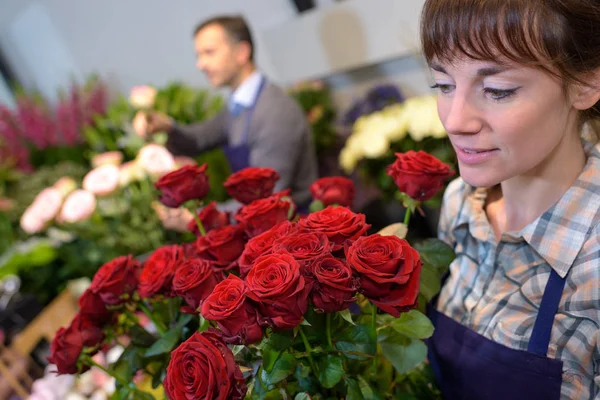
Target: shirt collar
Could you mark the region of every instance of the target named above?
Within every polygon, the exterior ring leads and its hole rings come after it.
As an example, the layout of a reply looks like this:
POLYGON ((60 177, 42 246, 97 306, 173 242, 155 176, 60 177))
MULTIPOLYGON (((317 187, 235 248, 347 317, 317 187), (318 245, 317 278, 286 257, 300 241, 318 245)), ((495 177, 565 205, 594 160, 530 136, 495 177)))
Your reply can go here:
MULTIPOLYGON (((576 181, 551 208, 525 227, 520 232, 508 233, 501 239, 512 241, 524 240, 562 277, 566 276, 588 237, 590 232, 598 222, 597 212, 600 208, 600 154, 599 147, 585 142, 585 147, 588 158, 584 169, 576 181)), ((470 187, 470 191, 466 197, 465 212, 460 212, 454 225, 456 230, 467 228, 472 236, 481 241, 488 241, 493 235, 492 228, 483 209, 488 189, 470 187)))
POLYGON ((245 107, 249 107, 253 106, 259 91, 261 83, 263 76, 259 71, 254 71, 250 76, 243 81, 240 85, 233 93, 231 97, 231 103, 239 104, 245 107))

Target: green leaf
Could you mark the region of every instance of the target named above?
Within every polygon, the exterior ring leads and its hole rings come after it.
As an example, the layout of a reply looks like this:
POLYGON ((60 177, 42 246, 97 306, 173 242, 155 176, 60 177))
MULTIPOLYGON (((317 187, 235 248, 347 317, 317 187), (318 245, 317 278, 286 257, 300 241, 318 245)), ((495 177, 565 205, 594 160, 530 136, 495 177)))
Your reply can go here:
POLYGON ((339 314, 343 319, 355 326, 356 325, 352 319, 352 316, 348 308, 347 310, 340 311, 339 314))
POLYGON ((293 344, 294 338, 291 332, 276 332, 278 333, 273 333, 265 340, 263 350, 262 348, 263 366, 268 372, 271 372, 273 366, 279 357, 282 351, 286 350, 293 344))
POLYGON ((380 345, 383 356, 391 362, 400 374, 404 374, 406 373, 424 361, 427 355, 427 347, 421 340, 411 339, 406 337, 399 333, 392 330, 386 336, 384 340, 379 343, 380 345))
POLYGON ((441 276, 434 267, 427 263, 424 263, 422 267, 420 279, 420 293, 425 297, 428 302, 440 292, 441 286, 441 276))
POLYGON ((302 393, 298 393, 295 397, 294 400, 310 400, 312 399, 310 395, 309 394, 305 392, 300 392, 302 393))
POLYGON ((136 324, 136 325, 131 326, 128 330, 133 344, 139 346, 144 347, 148 347, 152 345, 156 340, 156 338, 141 326, 136 324))
POLYGON ((444 273, 450 264, 455 258, 454 250, 447 244, 441 240, 432 238, 423 241, 415 245, 414 248, 418 251, 423 262, 430 264, 437 269, 440 274, 444 273))
POLYGON ((371 386, 362 376, 358 376, 360 390, 361 390, 362 394, 365 399, 374 400, 384 400, 384 397, 373 388, 371 386))
POLYGON ((263 368, 261 377, 264 384, 268 385, 275 385, 284 380, 295 372, 297 364, 297 360, 293 355, 289 353, 284 353, 274 364, 272 369, 269 373, 263 368))
POLYGON ((322 210, 325 208, 324 205, 321 200, 314 200, 309 206, 309 211, 310 213, 314 213, 322 210))
POLYGON ((131 381, 134 374, 139 370, 143 368, 143 360, 142 356, 145 349, 136 347, 130 344, 124 351, 116 362, 111 367, 111 371, 116 376, 127 382, 131 381))
POLYGON ((409 312, 405 312, 398 318, 393 321, 391 325, 396 331, 414 339, 422 339, 429 338, 433 333, 434 327, 430 320, 422 313, 416 310, 410 310, 409 312))
POLYGON ((318 378, 322 385, 326 388, 331 388, 335 386, 342 378, 344 372, 342 364, 342 359, 340 356, 328 354, 327 357, 321 359, 318 363, 318 378))
MULTIPOLYGON (((377 350, 377 337, 374 331, 370 325, 357 325, 343 331, 339 338, 335 343, 335 347, 344 352, 350 352, 363 353, 369 355, 375 355, 377 350)), ((344 353, 345 356, 352 359, 364 360, 368 358, 357 354, 344 353)))
POLYGON ((308 361, 302 359, 298 364, 294 375, 298 382, 298 390, 312 394, 316 394, 320 388, 319 383, 315 376, 311 372, 311 368, 303 363, 308 361))
POLYGON ((153 395, 149 394, 149 393, 138 390, 132 391, 128 398, 130 400, 156 400, 153 395))
POLYGON ((357 381, 348 377, 344 376, 344 380, 346 384, 347 390, 347 394, 345 400, 365 400, 365 399, 362 393, 359 385, 357 381))
POLYGON ((149 348, 145 354, 145 357, 151 357, 171 352, 179 342, 181 335, 181 328, 175 327, 170 329, 166 334, 159 339, 149 348))

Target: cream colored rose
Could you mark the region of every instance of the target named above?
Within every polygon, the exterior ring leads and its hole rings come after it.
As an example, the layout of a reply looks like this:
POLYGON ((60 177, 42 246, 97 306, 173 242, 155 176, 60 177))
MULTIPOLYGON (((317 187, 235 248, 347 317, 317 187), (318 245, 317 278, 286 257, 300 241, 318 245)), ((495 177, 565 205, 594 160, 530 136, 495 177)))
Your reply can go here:
POLYGON ((96 208, 96 199, 93 193, 86 190, 78 189, 71 193, 66 199, 57 218, 60 223, 74 223, 86 220, 92 215, 96 208))
POLYGON ((42 218, 38 213, 39 209, 35 209, 30 207, 29 206, 23 214, 20 219, 20 226, 23 231, 28 234, 32 235, 43 231, 46 227, 48 221, 42 218))
POLYGON ((176 166, 178 169, 184 167, 182 166, 191 165, 197 165, 197 163, 193 158, 185 156, 175 156, 174 159, 176 166))
POLYGON ((70 193, 77 188, 77 184, 73 178, 69 177, 61 177, 52 187, 56 189, 62 194, 60 195, 64 198, 70 193))
POLYGON ((94 169, 103 165, 109 165, 107 164, 118 166, 122 163, 123 158, 123 154, 118 151, 112 151, 108 152, 102 153, 93 157, 91 162, 94 169))
POLYGON ((155 144, 147 144, 138 152, 137 160, 144 170, 154 177, 159 177, 176 169, 174 158, 170 152, 165 147, 155 144))
POLYGON ((83 179, 83 188, 92 193, 99 196, 106 196, 112 194, 119 187, 119 167, 109 164, 107 165, 103 165, 90 171, 83 179))
POLYGON ((128 185, 132 182, 139 181, 146 178, 146 173, 143 167, 135 159, 134 161, 130 161, 123 164, 119 167, 119 186, 124 187, 128 185))
POLYGON ((129 101, 132 106, 141 109, 147 109, 152 107, 154 103, 157 94, 157 90, 153 87, 146 85, 141 86, 136 86, 130 91, 129 101))
POLYGON ((406 111, 409 116, 408 132, 412 139, 416 141, 420 141, 428 137, 443 138, 448 136, 440 120, 437 109, 437 101, 436 96, 422 96, 407 99, 406 104, 406 111))
POLYGON ((132 122, 132 126, 135 133, 140 137, 145 138, 147 134, 147 127, 148 125, 146 113, 142 112, 144 111, 140 111, 138 112, 137 112, 132 122))

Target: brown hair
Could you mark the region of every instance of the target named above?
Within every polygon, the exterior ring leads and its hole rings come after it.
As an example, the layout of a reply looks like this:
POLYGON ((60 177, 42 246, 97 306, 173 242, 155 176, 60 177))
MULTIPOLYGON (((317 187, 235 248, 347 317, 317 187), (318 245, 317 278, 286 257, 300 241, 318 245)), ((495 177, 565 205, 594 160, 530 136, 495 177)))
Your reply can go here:
MULTIPOLYGON (((425 57, 429 63, 435 58, 443 62, 450 62, 459 54, 481 61, 497 60, 499 54, 516 63, 540 68, 562 79, 566 85, 575 82, 585 84, 583 76, 600 68, 600 1, 596 0, 426 0, 421 17, 421 38, 425 57)), ((600 118, 600 102, 580 115, 582 123, 594 118, 600 118)))
POLYGON ((230 38, 234 43, 247 42, 250 46, 250 61, 254 61, 254 46, 252 36, 248 25, 243 17, 239 16, 217 16, 201 22, 194 30, 194 37, 204 28, 210 25, 218 25, 222 27, 230 38))

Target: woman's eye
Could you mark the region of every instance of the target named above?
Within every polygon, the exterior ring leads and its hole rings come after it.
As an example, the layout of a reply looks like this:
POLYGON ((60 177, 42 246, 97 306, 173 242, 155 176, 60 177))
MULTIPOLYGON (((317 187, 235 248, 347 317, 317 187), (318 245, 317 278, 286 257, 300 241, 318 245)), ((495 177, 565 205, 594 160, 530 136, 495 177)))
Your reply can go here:
POLYGON ((436 84, 430 87, 433 89, 439 89, 440 91, 441 92, 445 94, 450 92, 453 88, 453 85, 443 84, 436 84))
POLYGON ((516 93, 519 88, 518 86, 517 88, 509 89, 500 89, 488 88, 484 88, 485 95, 489 95, 490 98, 494 100, 502 100, 510 97, 516 93))

